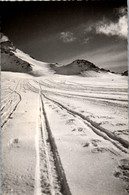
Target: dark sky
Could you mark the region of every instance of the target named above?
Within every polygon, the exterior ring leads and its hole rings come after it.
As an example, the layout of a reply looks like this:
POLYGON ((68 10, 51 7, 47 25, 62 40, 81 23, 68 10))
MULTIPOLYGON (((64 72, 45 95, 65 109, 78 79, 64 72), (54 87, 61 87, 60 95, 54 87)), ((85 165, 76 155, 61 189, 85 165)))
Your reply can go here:
POLYGON ((14 44, 18 48, 39 60, 46 62, 54 62, 66 64, 76 59, 86 59, 101 67, 120 72, 127 69, 127 9, 126 0, 121 1, 117 0, 118 1, 112 1, 74 2, 3 2, 1 4, 1 30, 14 44))

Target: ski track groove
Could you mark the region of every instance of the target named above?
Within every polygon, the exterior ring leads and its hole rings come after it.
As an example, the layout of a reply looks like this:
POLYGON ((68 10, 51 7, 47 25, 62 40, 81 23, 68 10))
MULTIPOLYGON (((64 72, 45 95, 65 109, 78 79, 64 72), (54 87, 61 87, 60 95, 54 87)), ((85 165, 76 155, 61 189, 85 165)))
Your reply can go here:
MULTIPOLYGON (((91 86, 87 85, 83 85, 79 86, 79 88, 77 88, 77 83, 75 84, 76 83, 72 84, 70 84, 66 83, 68 84, 63 83, 59 82, 61 83, 54 83, 55 82, 47 79, 46 81, 48 82, 42 81, 40 81, 40 85, 41 84, 50 88, 53 88, 54 85, 54 88, 59 89, 60 89, 59 86, 59 84, 60 84, 63 90, 66 90, 66 86, 67 84, 67 89, 71 91, 71 86, 73 90, 75 89, 79 91, 80 91, 80 87, 82 87, 81 90, 82 92, 83 88, 85 91, 85 89, 91 91, 91 92, 94 91, 98 92, 98 89, 99 89, 100 91, 100 85, 99 87, 94 87, 90 85, 91 86), (99 88, 97 89, 95 88, 99 88)), ((117 92, 117 90, 120 90, 122 92, 126 92, 126 90, 122 88, 109 88, 101 87, 101 91, 102 89, 104 93, 105 92, 109 91, 113 92, 117 92)))
MULTIPOLYGON (((36 161, 35 176, 35 184, 34 191, 34 195, 42 195, 41 192, 40 173, 40 151, 39 146, 40 130, 41 125, 40 116, 40 95, 39 93, 38 103, 37 118, 36 133, 35 139, 36 155, 36 161)), ((24 89, 26 89, 25 86, 24 89)))
MULTIPOLYGON (((65 97, 71 99, 73 97, 77 99, 78 100, 83 100, 94 101, 94 99, 89 97, 85 98, 84 97, 84 96, 66 94, 54 92, 50 91, 52 92, 48 91, 50 95, 56 95, 61 97, 65 97)), ((109 104, 116 105, 123 108, 123 105, 120 103, 123 103, 123 101, 118 100, 114 100, 100 99, 96 99, 96 101, 101 103, 102 102, 111 103, 109 104)), ((125 104, 124 107, 127 108, 127 107, 125 104)))
POLYGON ((51 195, 55 195, 54 184, 52 173, 52 168, 50 162, 49 151, 48 153, 47 139, 45 135, 46 134, 45 129, 46 131, 46 127, 45 123, 46 125, 45 118, 44 120, 42 113, 43 115, 43 111, 44 107, 43 109, 43 104, 41 96, 40 97, 42 106, 41 107, 41 128, 42 126, 41 130, 41 134, 44 145, 45 152, 47 164, 47 168, 48 174, 50 185, 50 193, 51 195))
POLYGON ((9 119, 15 111, 17 107, 21 101, 22 99, 20 93, 21 88, 22 84, 20 81, 21 80, 19 80, 16 85, 14 89, 12 90, 12 94, 14 94, 13 99, 11 95, 11 97, 9 97, 8 102, 7 100, 5 107, 3 104, 2 109, 1 111, 4 111, 2 112, 1 113, 1 128, 3 128, 6 123, 7 123, 9 119), (7 110, 6 108, 7 106, 7 110))
POLYGON ((36 152, 37 158, 35 174, 35 191, 34 195, 71 195, 71 194, 65 175, 61 162, 56 145, 51 131, 44 106, 43 97, 41 93, 41 89, 40 87, 39 94, 39 99, 38 124, 35 143, 36 143, 36 152), (44 175, 44 172, 47 173, 47 176, 44 175))
POLYGON ((65 109, 69 114, 74 115, 72 116, 79 118, 77 117, 82 118, 80 119, 84 121, 83 122, 89 126, 94 132, 105 139, 110 141, 113 144, 119 149, 123 152, 127 153, 129 152, 125 149, 129 147, 129 145, 128 141, 124 140, 121 138, 113 135, 112 133, 105 129, 101 127, 99 127, 97 123, 92 121, 86 117, 79 113, 75 111, 71 110, 60 103, 52 99, 47 97, 46 94, 43 93, 43 89, 42 92, 42 93, 44 97, 50 101, 51 101, 61 108, 61 109, 65 109))
MULTIPOLYGON (((78 97, 82 97, 92 99, 98 99, 108 101, 109 100, 114 101, 127 102, 128 102, 128 98, 127 100, 123 99, 107 98, 109 97, 104 98, 106 97, 99 97, 95 96, 95 97, 87 95, 83 95, 73 94, 68 93, 70 94, 66 93, 68 94, 62 92, 58 92, 61 93, 63 95, 71 96, 78 97)), ((42 85, 49 88, 54 88, 52 87, 51 87, 45 83, 45 85, 42 81, 42 83, 39 83, 42 85)), ((58 94, 57 91, 56 93, 58 94)))

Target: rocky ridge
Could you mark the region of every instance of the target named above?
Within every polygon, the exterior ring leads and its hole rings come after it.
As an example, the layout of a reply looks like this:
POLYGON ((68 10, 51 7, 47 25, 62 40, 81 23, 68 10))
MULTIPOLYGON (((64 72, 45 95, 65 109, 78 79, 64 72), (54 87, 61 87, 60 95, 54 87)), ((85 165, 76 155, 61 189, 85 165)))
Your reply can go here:
POLYGON ((1 33, 1 37, 0 41, 1 45, 1 70, 4 71, 21 72, 28 73, 33 70, 32 69, 31 65, 25 61, 17 57, 13 52, 17 51, 16 50, 16 49, 12 42, 5 36, 1 33))

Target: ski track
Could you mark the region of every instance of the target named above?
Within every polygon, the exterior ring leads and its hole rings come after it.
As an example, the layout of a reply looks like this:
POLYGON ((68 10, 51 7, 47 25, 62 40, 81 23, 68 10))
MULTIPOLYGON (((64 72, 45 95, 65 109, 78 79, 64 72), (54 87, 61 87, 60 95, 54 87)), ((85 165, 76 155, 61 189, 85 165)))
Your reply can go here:
POLYGON ((82 121, 88 125, 91 129, 92 130, 97 134, 105 139, 109 140, 111 142, 122 151, 126 153, 129 151, 125 148, 128 148, 129 146, 129 142, 123 139, 112 134, 112 133, 105 129, 101 127, 99 127, 99 125, 86 117, 79 113, 70 109, 67 107, 56 101, 51 98, 48 98, 44 92, 43 93, 43 89, 42 92, 45 98, 49 100, 50 101, 51 101, 61 108, 65 110, 70 114, 74 116, 74 117, 81 118, 82 121))
POLYGON ((45 83, 45 81, 40 81, 41 84, 48 87, 49 88, 53 88, 66 90, 67 89, 71 91, 71 89, 73 90, 80 91, 84 90, 85 91, 89 90, 90 91, 94 93, 94 92, 98 92, 98 90, 102 92, 100 93, 106 92, 106 93, 110 91, 110 92, 114 92, 114 93, 119 91, 120 95, 121 95, 122 92, 127 93, 127 90, 123 88, 114 88, 99 86, 93 87, 92 85, 84 84, 86 85, 82 84, 81 83, 81 87, 80 84, 78 88, 77 85, 78 87, 78 83, 69 84, 68 82, 66 83, 56 83, 53 79, 53 81, 47 79, 45 83))
POLYGON ((70 189, 69 189, 65 175, 60 159, 58 152, 51 130, 49 126, 49 123, 46 116, 46 112, 44 107, 43 98, 40 92, 39 94, 39 100, 38 117, 37 121, 38 121, 36 137, 36 148, 37 160, 35 174, 35 188, 34 195, 71 195, 70 189))
MULTIPOLYGON (((46 89, 42 90, 42 86, 43 87, 41 82, 36 81, 37 84, 39 84, 40 88, 41 91, 45 98, 46 98, 51 101, 57 105, 61 108, 64 109, 69 113, 75 117, 81 118, 82 121, 88 125, 91 129, 93 131, 97 134, 105 139, 109 140, 111 142, 118 148, 122 151, 126 153, 128 153, 129 142, 128 141, 123 139, 123 138, 117 136, 110 132, 106 129, 102 127, 99 126, 99 124, 91 120, 87 117, 86 117, 82 114, 75 111, 74 111, 66 106, 65 106, 61 103, 59 101, 55 101, 54 99, 49 97, 46 95, 49 91, 49 88, 48 91, 46 89)), ((30 87, 31 85, 31 90, 35 91, 39 90, 36 87, 29 83, 30 87)), ((58 94, 60 93, 56 93, 54 94, 58 94)), ((53 92, 52 92, 53 94, 55 93, 53 92)), ((120 100, 118 101, 123 101, 121 100, 120 100)), ((62 93, 61 95, 63 95, 62 93)))
POLYGON ((45 87, 51 88, 52 89, 54 88, 60 90, 60 89, 64 90, 80 92, 91 93, 92 95, 95 94, 95 93, 100 95, 100 93, 105 95, 107 94, 108 96, 110 91, 110 95, 127 95, 127 91, 126 89, 118 88, 114 88, 94 87, 86 85, 85 86, 81 85, 81 87, 79 84, 79 89, 77 85, 71 86, 70 84, 70 88, 68 82, 67 84, 63 84, 61 83, 55 84, 53 80, 53 82, 49 80, 46 81, 48 82, 42 81, 40 81, 40 85, 41 84, 45 87), (52 84, 49 84, 50 83, 52 84))
POLYGON ((1 128, 5 127, 4 126, 8 121, 11 117, 14 112, 21 101, 22 99, 20 93, 20 91, 22 87, 22 82, 19 80, 16 85, 14 89, 9 89, 12 91, 10 95, 7 95, 5 99, 3 99, 1 109, 1 128))
POLYGON ((106 99, 97 98, 93 98, 88 96, 88 97, 80 95, 65 94, 64 94, 60 92, 56 92, 48 91, 46 89, 47 93, 50 93, 48 94, 61 97, 65 98, 64 97, 68 99, 69 97, 69 99, 74 98, 78 100, 84 100, 84 101, 86 100, 94 102, 95 101, 102 103, 110 103, 108 104, 116 106, 124 108, 122 107, 124 106, 125 108, 129 107, 127 106, 127 102, 125 99, 124 101, 118 100, 111 100, 104 98, 106 99), (124 103, 126 105, 123 105, 124 103))
POLYGON ((36 155, 36 161, 35 176, 35 182, 34 195, 41 195, 41 190, 40 175, 40 159, 39 152, 40 154, 39 149, 39 137, 40 129, 39 131, 41 121, 40 123, 39 119, 40 120, 39 116, 40 118, 39 114, 40 116, 40 95, 39 93, 38 107, 37 114, 38 112, 37 117, 37 123, 36 134, 35 139, 36 155))
MULTIPOLYGON (((74 93, 66 93, 62 92, 62 88, 56 87, 58 88, 47 85, 47 83, 42 82, 38 82, 43 86, 48 88, 46 89, 47 91, 58 95, 59 94, 61 94, 63 96, 67 96, 72 97, 70 96, 77 98, 75 97, 80 98, 84 98, 100 100, 101 102, 101 100, 108 101, 116 101, 123 102, 127 102, 129 101, 121 98, 119 99, 120 98, 115 98, 115 96, 116 95, 118 95, 119 93, 114 92, 112 95, 114 96, 114 97, 110 98, 111 97, 98 97, 97 94, 99 94, 100 96, 100 94, 105 96, 106 95, 108 94, 109 96, 109 92, 108 90, 106 94, 101 91, 99 87, 98 91, 99 92, 95 94, 93 91, 93 95, 91 90, 90 92, 89 90, 89 92, 91 95, 87 94, 88 91, 85 88, 85 95, 81 94, 83 95, 79 95, 74 93), (61 90, 60 92, 51 91, 50 89, 54 89, 53 88, 61 90), (93 96, 94 93, 95 95, 93 96)), ((81 92, 77 90, 78 89, 74 89, 73 88, 74 92, 81 92)), ((65 87, 64 90, 71 91, 71 89, 67 90, 65 87)), ((124 93, 123 95, 125 95, 124 93)), ((82 90, 81 91, 82 93, 82 90)), ((121 95, 121 92, 120 94, 121 95)), ((127 93, 126 94, 127 96, 127 93)))

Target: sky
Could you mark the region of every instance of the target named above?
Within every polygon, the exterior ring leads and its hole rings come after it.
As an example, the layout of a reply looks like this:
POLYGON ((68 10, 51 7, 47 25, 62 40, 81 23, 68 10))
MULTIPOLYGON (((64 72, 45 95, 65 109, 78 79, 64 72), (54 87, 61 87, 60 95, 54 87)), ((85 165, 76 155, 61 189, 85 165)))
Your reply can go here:
POLYGON ((30 2, 2 2, 1 17, 1 30, 14 44, 17 48, 39 60, 45 62, 64 64, 68 64, 77 59, 84 59, 90 61, 101 68, 105 68, 117 72, 122 72, 127 70, 127 4, 126 0, 113 0, 111 1, 90 1, 86 2, 81 1, 75 2, 30 2))

